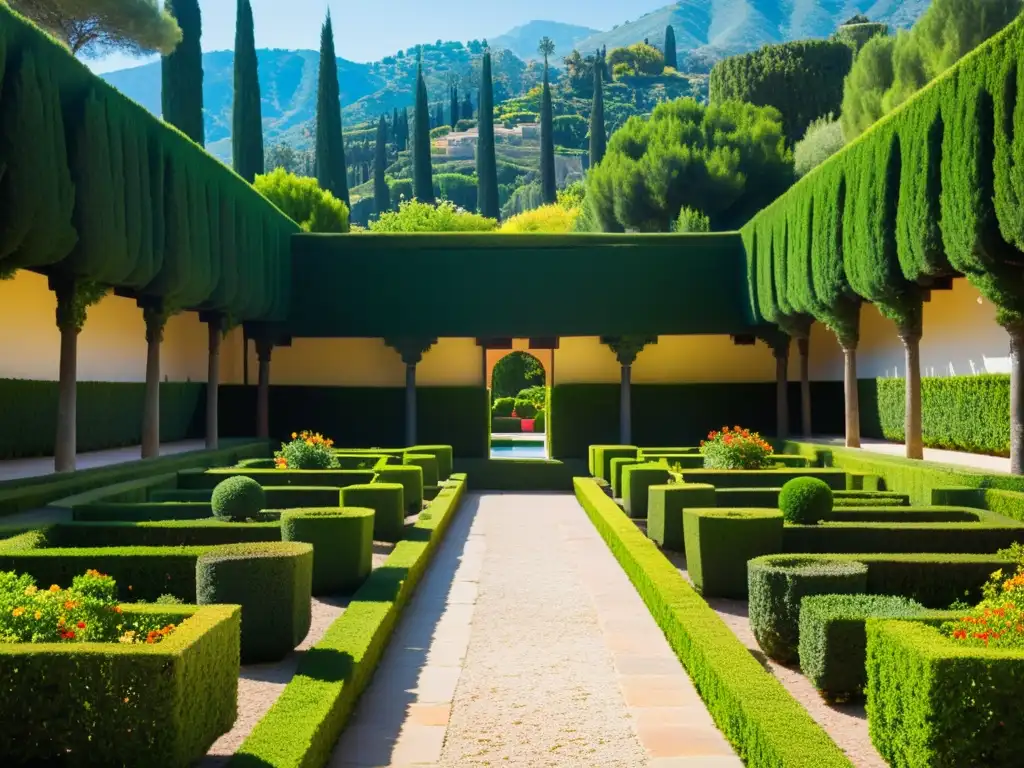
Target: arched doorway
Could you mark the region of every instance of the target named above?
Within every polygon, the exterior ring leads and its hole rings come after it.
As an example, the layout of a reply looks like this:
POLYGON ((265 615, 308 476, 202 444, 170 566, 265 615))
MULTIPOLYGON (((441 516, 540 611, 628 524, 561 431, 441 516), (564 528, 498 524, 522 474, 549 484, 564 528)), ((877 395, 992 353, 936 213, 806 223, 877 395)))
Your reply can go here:
POLYGON ((530 349, 529 340, 514 340, 505 349, 487 349, 487 383, 491 396, 491 458, 547 458, 546 428, 547 420, 547 398, 553 361, 553 349, 530 349))

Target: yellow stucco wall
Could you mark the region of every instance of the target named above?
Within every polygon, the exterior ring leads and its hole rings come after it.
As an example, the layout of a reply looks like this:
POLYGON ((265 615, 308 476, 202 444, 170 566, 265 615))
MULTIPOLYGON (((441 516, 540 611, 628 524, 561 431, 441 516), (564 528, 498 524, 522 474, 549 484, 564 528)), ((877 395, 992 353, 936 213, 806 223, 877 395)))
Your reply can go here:
MULTIPOLYGON (((56 380, 58 376, 60 338, 55 323, 56 302, 45 277, 21 270, 11 279, 0 283, 0 378, 56 380)), ((78 378, 82 381, 142 382, 145 378, 146 342, 142 313, 134 301, 110 294, 88 310, 87 321, 79 338, 78 361, 78 378)), ((207 381, 207 331, 196 313, 183 313, 168 320, 162 347, 162 374, 170 381, 207 381)))

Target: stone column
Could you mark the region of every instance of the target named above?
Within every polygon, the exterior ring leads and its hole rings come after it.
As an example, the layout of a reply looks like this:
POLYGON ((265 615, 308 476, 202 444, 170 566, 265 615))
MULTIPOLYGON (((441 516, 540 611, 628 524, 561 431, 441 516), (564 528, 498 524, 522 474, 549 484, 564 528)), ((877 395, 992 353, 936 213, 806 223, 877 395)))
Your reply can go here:
POLYGON ((920 315, 917 320, 899 329, 899 334, 905 350, 906 377, 905 382, 905 454, 908 459, 923 459, 922 407, 921 392, 920 351, 920 341, 923 334, 920 315))
POLYGON ((786 440, 789 436, 788 377, 788 370, 790 338, 787 334, 781 334, 779 338, 775 339, 772 345, 772 349, 776 364, 776 437, 780 440, 786 440))
POLYGON ((142 444, 141 455, 143 459, 160 456, 160 392, 161 360, 160 353, 164 330, 168 316, 159 303, 146 303, 143 308, 146 331, 147 348, 146 375, 142 429, 142 444))
POLYGON ((631 417, 631 367, 638 355, 646 345, 656 343, 657 336, 635 336, 624 336, 602 337, 602 342, 614 352, 621 367, 620 376, 620 443, 624 445, 630 445, 632 440, 631 417))
POLYGON ((256 340, 256 349, 259 363, 258 370, 257 411, 257 437, 264 439, 269 439, 269 400, 270 368, 273 345, 269 340, 262 338, 256 340))
POLYGON ((802 337, 797 339, 797 343, 800 360, 801 420, 801 430, 803 438, 810 438, 812 434, 812 414, 811 391, 809 376, 809 337, 802 337))
MULTIPOLYGON (((399 353, 406 368, 406 392, 405 437, 406 447, 415 445, 417 440, 417 407, 416 384, 416 367, 426 352, 437 342, 437 338, 402 337, 404 338, 386 338, 384 343, 399 353)), ((483 357, 486 361, 486 349, 483 357)))
POLYGON ((207 383, 205 443, 208 450, 216 450, 219 444, 219 394, 220 372, 220 351, 224 327, 223 317, 219 314, 212 313, 207 316, 200 316, 208 325, 208 376, 207 383))

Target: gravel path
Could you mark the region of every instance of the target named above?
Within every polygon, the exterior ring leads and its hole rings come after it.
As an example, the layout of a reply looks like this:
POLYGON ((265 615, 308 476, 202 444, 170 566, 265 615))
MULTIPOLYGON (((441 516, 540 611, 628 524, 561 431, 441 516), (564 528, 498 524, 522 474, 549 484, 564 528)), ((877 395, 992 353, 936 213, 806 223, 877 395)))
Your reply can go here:
POLYGON ((648 761, 633 729, 597 616, 573 557, 566 557, 566 530, 593 527, 572 496, 493 495, 485 497, 479 512, 486 548, 468 653, 457 688, 444 745, 438 765, 447 768, 501 764, 521 766, 643 766, 648 761))
MULTIPOLYGON (((343 614, 350 597, 313 597, 312 601, 310 630, 300 645, 283 659, 277 662, 242 666, 238 686, 238 715, 232 729, 217 740, 210 749, 206 757, 197 764, 203 768, 210 768, 225 765, 281 694, 294 675, 305 651, 318 643, 332 623, 343 614)), ((390 543, 374 542, 373 569, 378 568, 384 563, 394 546, 390 543)))

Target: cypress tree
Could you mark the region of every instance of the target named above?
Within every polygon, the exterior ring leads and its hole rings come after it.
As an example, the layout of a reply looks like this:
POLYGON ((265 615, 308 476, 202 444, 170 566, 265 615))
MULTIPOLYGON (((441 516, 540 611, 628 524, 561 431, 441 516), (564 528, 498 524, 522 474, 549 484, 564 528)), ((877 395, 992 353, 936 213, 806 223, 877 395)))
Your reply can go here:
POLYGON ((396 151, 399 147, 399 143, 400 127, 398 110, 396 106, 393 110, 391 125, 391 133, 393 142, 396 147, 396 151))
POLYGON ((260 91, 254 35, 254 24, 250 0, 238 0, 237 7, 234 71, 234 92, 232 141, 234 170, 243 178, 252 184, 256 175, 264 173, 264 154, 260 91))
POLYGON ((444 117, 444 110, 443 103, 438 102, 436 109, 435 123, 434 127, 439 127, 445 124, 444 117))
POLYGON ((673 26, 667 25, 665 34, 664 55, 666 68, 678 69, 677 50, 677 46, 673 26))
POLYGON ((164 120, 178 128, 201 147, 205 144, 205 136, 203 116, 203 76, 201 42, 202 23, 198 0, 167 0, 166 9, 175 17, 182 32, 182 40, 171 54, 162 58, 162 110, 164 120))
POLYGON ((553 114, 547 60, 545 56, 541 111, 541 138, 540 143, 541 189, 542 199, 545 204, 552 204, 556 202, 557 195, 556 186, 553 132, 553 114))
POLYGON ((330 191, 335 197, 349 205, 349 192, 343 140, 339 83, 331 17, 329 10, 322 28, 320 55, 316 125, 316 165, 318 182, 321 188, 330 191))
POLYGON ((435 201, 432 177, 430 137, 430 118, 427 92, 422 70, 422 58, 419 59, 417 71, 417 81, 413 141, 414 195, 421 202, 433 204, 435 201))
POLYGON ((479 101, 478 142, 477 146, 478 210, 483 217, 499 218, 499 201, 495 149, 493 118, 493 92, 491 54, 486 50, 483 56, 479 101))
POLYGON ((451 119, 450 124, 452 129, 454 130, 460 118, 460 102, 459 102, 457 86, 453 85, 451 89, 450 113, 451 119))
POLYGON ((383 114, 378 124, 375 148, 374 175, 374 194, 376 211, 381 214, 390 208, 390 194, 385 175, 387 155, 386 147, 387 137, 387 126, 383 114))
POLYGON ((471 95, 468 91, 462 105, 460 111, 460 117, 463 119, 472 119, 474 112, 471 95))
POLYGON ((594 92, 590 123, 589 166, 593 169, 603 158, 605 153, 607 140, 605 130, 603 99, 603 68, 597 60, 594 67, 594 92))

